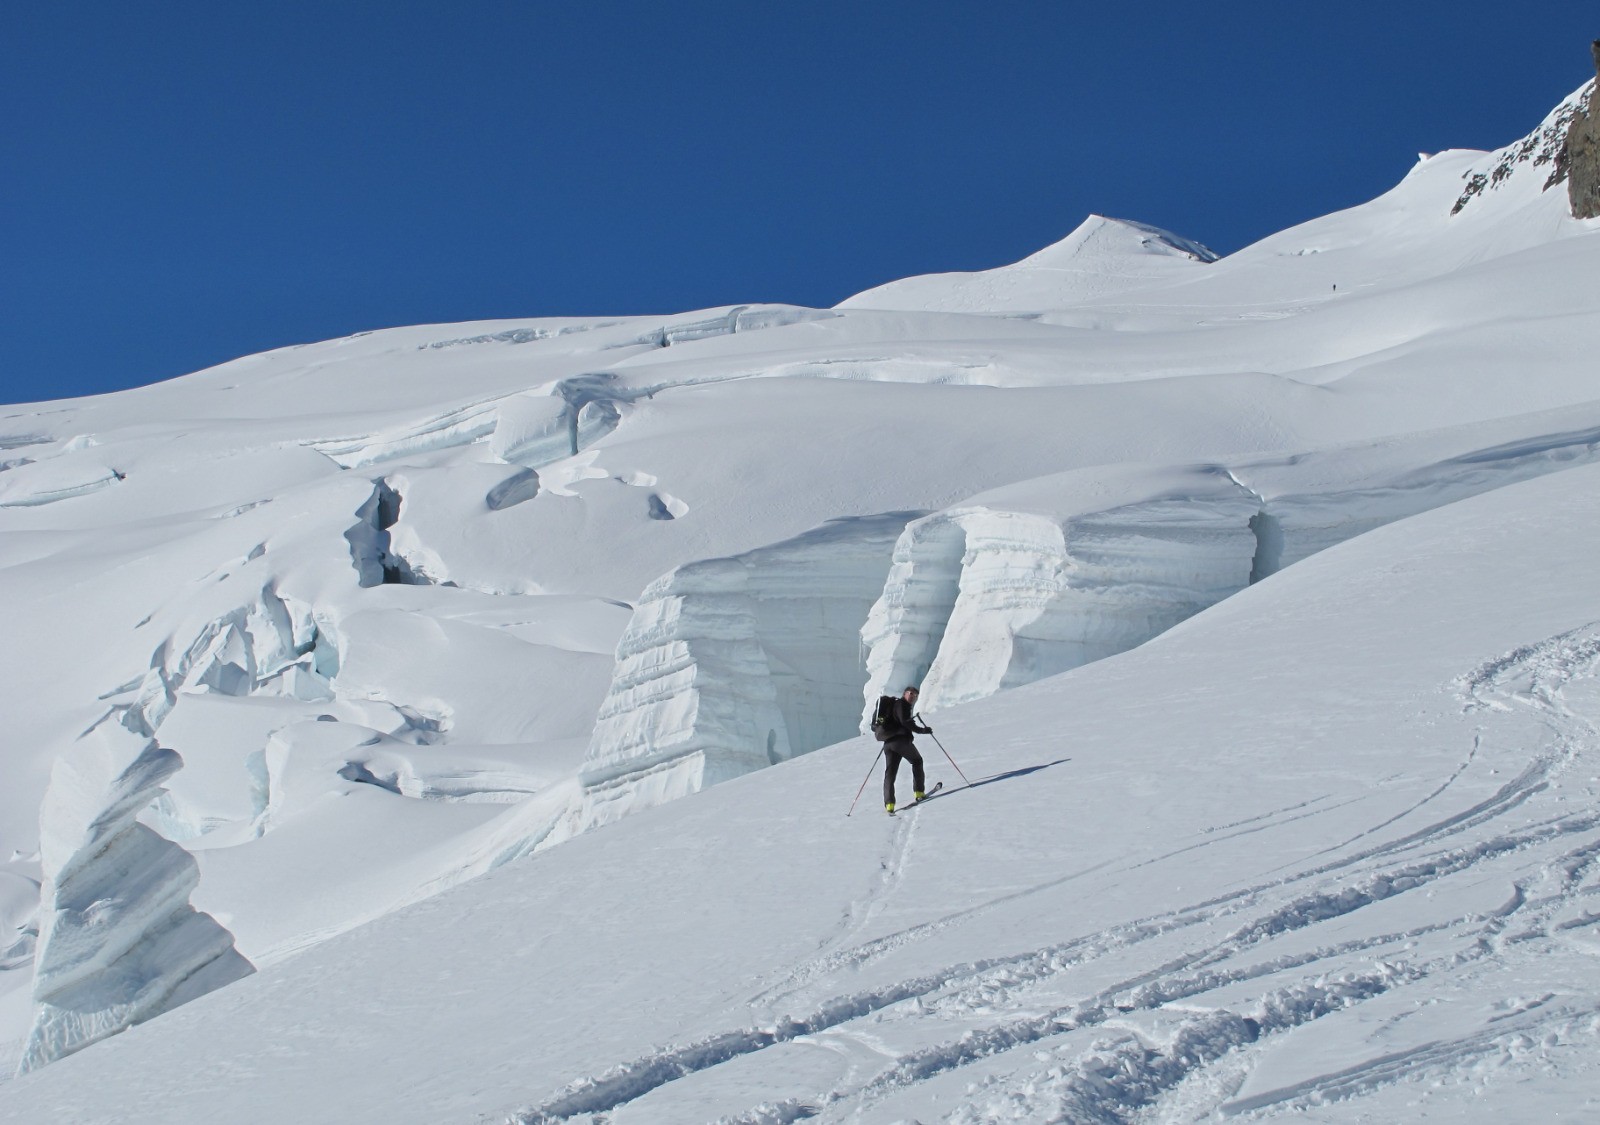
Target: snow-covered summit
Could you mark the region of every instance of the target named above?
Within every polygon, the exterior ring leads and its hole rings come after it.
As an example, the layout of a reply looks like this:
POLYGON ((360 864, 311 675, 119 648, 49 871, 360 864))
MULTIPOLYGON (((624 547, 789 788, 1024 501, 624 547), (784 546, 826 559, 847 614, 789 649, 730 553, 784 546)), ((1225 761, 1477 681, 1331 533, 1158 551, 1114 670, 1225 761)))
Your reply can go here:
POLYGON ((1176 256, 1203 263, 1214 261, 1218 256, 1206 246, 1155 226, 1135 221, 1091 215, 1065 238, 1023 259, 1009 268, 1069 269, 1092 270, 1102 267, 1111 273, 1128 259, 1143 255, 1176 256))
POLYGON ((1213 262, 1218 255, 1196 242, 1149 224, 1091 215, 1065 238, 1013 264, 979 272, 935 274, 898 280, 854 295, 835 307, 1008 314, 1038 312, 1072 305, 1093 297, 1124 293, 1151 282, 1182 276, 1188 266, 1213 262))

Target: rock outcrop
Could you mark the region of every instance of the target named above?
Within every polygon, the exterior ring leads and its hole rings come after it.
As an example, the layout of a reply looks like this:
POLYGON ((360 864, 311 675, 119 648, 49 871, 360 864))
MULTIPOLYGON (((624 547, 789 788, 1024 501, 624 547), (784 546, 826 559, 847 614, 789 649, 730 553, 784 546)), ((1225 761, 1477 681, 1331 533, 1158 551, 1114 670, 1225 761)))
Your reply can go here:
POLYGON ((1600 100, 1595 97, 1595 88, 1600 85, 1600 39, 1591 44, 1597 72, 1596 86, 1592 86, 1587 101, 1573 117, 1567 133, 1565 158, 1571 211, 1575 218, 1587 219, 1600 217, 1600 100))

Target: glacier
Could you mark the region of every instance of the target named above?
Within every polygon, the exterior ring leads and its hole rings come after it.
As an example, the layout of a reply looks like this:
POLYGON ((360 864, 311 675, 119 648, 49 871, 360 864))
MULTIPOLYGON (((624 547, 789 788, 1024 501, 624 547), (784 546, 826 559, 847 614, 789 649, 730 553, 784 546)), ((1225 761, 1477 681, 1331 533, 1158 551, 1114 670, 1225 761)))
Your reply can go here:
POLYGON ((568 1120, 888 1120, 1322 1114, 1329 1120, 1416 1114, 1426 1083, 1449 1109, 1505 1113, 1525 1077, 1547 1068, 1557 1110, 1584 1104, 1595 1034, 1582 976, 1592 949, 1594 627, 1584 582, 1600 424, 1591 353, 1600 318, 1596 225, 1570 215, 1555 172, 1591 82, 1504 150, 1427 155, 1390 193, 1220 258, 1189 237, 1093 215, 1062 242, 994 271, 902 279, 821 310, 757 303, 667 315, 428 324, 278 350, 116 396, 12 407, 0 424, 0 608, 21 643, 0 654, 0 692, 11 720, 0 801, 0 1063, 0 1107, 16 1120, 272 1118, 568 1120), (913 683, 974 784, 899 822, 837 816, 876 748, 860 736, 871 699, 913 683), (256 1066, 234 1090, 178 1077, 201 1050, 256 1066), (112 1104, 134 1086, 161 1092, 151 1106, 112 1104))

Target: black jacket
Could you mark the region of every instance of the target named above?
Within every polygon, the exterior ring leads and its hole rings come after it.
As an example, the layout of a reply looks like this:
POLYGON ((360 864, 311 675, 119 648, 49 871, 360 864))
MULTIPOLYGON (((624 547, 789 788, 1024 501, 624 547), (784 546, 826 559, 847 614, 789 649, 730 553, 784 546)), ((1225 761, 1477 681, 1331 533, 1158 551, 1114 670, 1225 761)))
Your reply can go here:
POLYGON ((910 740, 913 732, 923 734, 931 733, 931 728, 917 723, 913 716, 913 708, 911 703, 902 696, 894 700, 893 717, 899 729, 895 731, 887 741, 895 741, 910 740))

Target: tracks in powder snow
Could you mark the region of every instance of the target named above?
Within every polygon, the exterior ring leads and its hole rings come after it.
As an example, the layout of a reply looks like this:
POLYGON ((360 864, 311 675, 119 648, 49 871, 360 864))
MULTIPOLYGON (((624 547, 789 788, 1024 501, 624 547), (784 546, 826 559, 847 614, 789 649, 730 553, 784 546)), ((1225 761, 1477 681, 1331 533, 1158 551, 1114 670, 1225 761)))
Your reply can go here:
MULTIPOLYGON (((1565 698, 1579 681, 1592 690, 1600 662, 1600 631, 1592 625, 1507 654, 1453 684, 1466 710, 1487 720, 1457 769, 1411 807, 1313 858, 1309 866, 1220 896, 1034 949, 955 964, 813 1002, 797 1014, 662 1048, 577 1081, 509 1119, 525 1125, 613 1115, 641 1098, 669 1096, 675 1083, 739 1060, 759 1066, 765 1052, 811 1046, 875 1045, 865 1072, 856 1064, 831 1085, 735 1111, 719 1120, 761 1125, 802 1120, 890 1120, 915 1108, 960 1125, 1010 1118, 1121 1121, 1168 1106, 1176 1120, 1218 1114, 1260 1117, 1361 1094, 1421 1075, 1458 1072, 1540 1041, 1576 1038, 1593 1049, 1600 1008, 1591 998, 1555 990, 1493 1019, 1263 1090, 1243 1089, 1257 1055, 1297 1029, 1366 1005, 1411 1010, 1425 997, 1500 977, 1523 979, 1548 949, 1595 940, 1600 863, 1600 814, 1562 785, 1575 763, 1600 757, 1600 731, 1565 698), (1381 833, 1433 806, 1495 752, 1507 759, 1530 727, 1543 735, 1521 771, 1480 800, 1392 839, 1381 833), (1507 888, 1492 906, 1481 905, 1484 884, 1507 888), (1533 719, 1504 731, 1503 717, 1533 719)), ((750 1002, 781 1010, 922 940, 1022 897, 1072 893, 1078 871, 892 934, 859 941, 899 887, 915 854, 918 817, 894 825, 876 884, 850 907, 832 940, 750 1002)), ((1271 815, 1312 815, 1308 806, 1271 815)))

